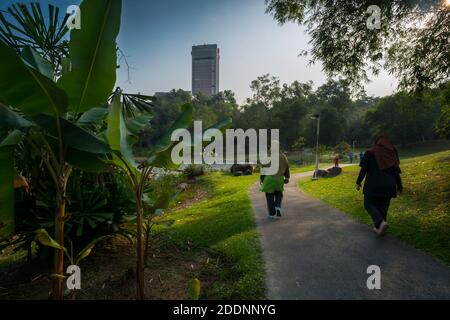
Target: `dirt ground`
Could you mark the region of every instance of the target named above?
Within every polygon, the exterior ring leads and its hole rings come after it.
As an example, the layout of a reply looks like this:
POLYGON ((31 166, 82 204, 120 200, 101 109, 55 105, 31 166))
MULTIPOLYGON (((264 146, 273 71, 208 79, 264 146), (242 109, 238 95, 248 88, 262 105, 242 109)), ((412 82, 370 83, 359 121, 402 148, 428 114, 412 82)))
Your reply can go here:
MULTIPOLYGON (((220 276, 217 264, 218 258, 203 250, 190 251, 188 243, 184 246, 176 245, 163 234, 152 241, 148 256, 147 266, 145 270, 145 284, 146 298, 158 300, 175 299, 188 299, 188 287, 193 278, 201 279, 202 294, 209 289, 220 276)), ((135 244, 124 238, 117 237, 108 239, 97 245, 92 255, 80 263, 82 274, 81 283, 83 288, 72 297, 68 291, 66 298, 84 300, 126 300, 135 299, 135 244)), ((51 267, 36 260, 27 265, 24 258, 5 266, 0 269, 0 299, 13 300, 28 299, 26 300, 47 299, 51 288, 51 280, 48 273, 51 267)), ((176 209, 185 208, 207 196, 207 192, 196 186, 191 186, 183 200, 177 204, 176 209)))
MULTIPOLYGON (((160 245, 149 253, 148 266, 145 271, 146 287, 146 298, 151 299, 188 299, 188 289, 190 281, 194 278, 201 278, 202 290, 206 290, 216 280, 218 272, 214 257, 209 257, 206 252, 184 252, 172 245, 165 243, 160 245)), ((104 300, 126 300, 135 298, 135 245, 122 238, 114 238, 101 245, 90 258, 79 264, 82 271, 82 290, 78 291, 74 297, 68 295, 68 298, 87 300, 95 299, 104 300)), ((49 269, 41 263, 35 261, 30 264, 12 265, 0 275, 0 299, 47 299, 51 286, 51 281, 47 273, 49 269)))

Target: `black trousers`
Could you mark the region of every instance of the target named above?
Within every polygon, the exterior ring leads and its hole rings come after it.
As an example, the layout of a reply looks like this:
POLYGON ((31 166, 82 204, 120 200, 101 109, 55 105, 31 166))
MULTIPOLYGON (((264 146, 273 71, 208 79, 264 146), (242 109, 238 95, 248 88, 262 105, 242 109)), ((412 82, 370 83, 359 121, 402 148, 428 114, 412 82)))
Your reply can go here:
POLYGON ((378 228, 383 221, 387 221, 387 216, 390 204, 391 198, 387 197, 375 197, 365 196, 364 201, 364 206, 366 210, 372 218, 375 227, 378 228))
POLYGON ((266 193, 266 196, 269 213, 272 216, 276 215, 276 211, 275 208, 277 207, 281 207, 282 203, 283 195, 283 193, 278 191, 273 192, 275 193, 266 193))

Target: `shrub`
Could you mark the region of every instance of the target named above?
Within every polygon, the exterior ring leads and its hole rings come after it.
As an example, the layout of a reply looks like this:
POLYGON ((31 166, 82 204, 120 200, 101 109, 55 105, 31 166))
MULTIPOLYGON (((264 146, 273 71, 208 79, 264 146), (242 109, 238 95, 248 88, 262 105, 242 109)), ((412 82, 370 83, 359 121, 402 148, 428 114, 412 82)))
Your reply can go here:
POLYGON ((192 180, 205 174, 205 167, 202 165, 195 165, 191 164, 184 169, 183 172, 186 176, 188 179, 192 180))

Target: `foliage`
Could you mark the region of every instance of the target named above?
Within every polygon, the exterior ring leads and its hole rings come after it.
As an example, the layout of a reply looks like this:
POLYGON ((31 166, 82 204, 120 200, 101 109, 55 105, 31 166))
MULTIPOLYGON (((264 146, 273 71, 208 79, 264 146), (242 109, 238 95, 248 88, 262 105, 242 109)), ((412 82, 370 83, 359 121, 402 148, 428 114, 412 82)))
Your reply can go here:
POLYGON ((200 281, 196 278, 195 278, 191 280, 191 281, 188 288, 188 293, 190 300, 199 300, 200 295, 201 291, 201 285, 200 281))
POLYGON ((373 135, 382 132, 392 136, 395 141, 407 143, 433 139, 439 136, 446 137, 448 122, 448 83, 437 89, 424 90, 422 94, 400 93, 384 98, 368 96, 363 89, 356 94, 352 92, 349 81, 341 80, 330 80, 315 89, 312 82, 301 83, 296 81, 290 84, 282 84, 278 78, 266 74, 252 81, 251 87, 253 91, 252 95, 243 106, 237 106, 232 93, 227 91, 211 97, 202 96, 192 97, 187 92, 180 90, 158 95, 158 99, 154 102, 155 116, 152 120, 152 125, 140 134, 139 150, 144 150, 154 144, 171 122, 180 114, 179 107, 184 102, 191 102, 194 107, 194 119, 204 121, 209 124, 218 119, 220 115, 233 116, 233 128, 252 129, 280 129, 280 141, 283 149, 288 150, 293 148, 300 136, 305 138, 305 147, 315 147, 317 123, 309 118, 311 114, 321 114, 320 143, 329 146, 334 146, 343 141, 351 144, 354 140, 358 147, 370 146, 373 135), (412 127, 412 135, 407 129, 412 127))
POLYGON ((299 137, 294 143, 291 148, 291 150, 298 151, 302 151, 306 144, 306 139, 303 137, 299 137))
MULTIPOLYGON (((75 255, 72 247, 70 251, 65 247, 62 246, 56 241, 51 237, 45 229, 38 229, 35 233, 35 238, 36 242, 44 246, 54 248, 59 250, 63 250, 66 255, 70 261, 71 265, 78 265, 81 261, 89 256, 92 250, 97 243, 105 239, 107 237, 100 237, 93 240, 75 255)), ((61 277, 58 274, 54 274, 55 277, 61 277)))
POLYGON ((181 106, 189 102, 193 107, 193 120, 202 121, 205 128, 209 127, 215 123, 225 118, 237 118, 239 113, 237 109, 238 107, 233 92, 227 90, 216 95, 210 97, 200 94, 193 98, 190 93, 182 90, 173 90, 167 93, 157 93, 156 98, 153 102, 152 110, 154 115, 150 126, 146 128, 141 132, 139 141, 136 146, 135 149, 138 154, 144 156, 145 150, 152 147, 167 131, 172 123, 181 115, 181 106))
POLYGON ((183 172, 188 178, 189 179, 194 179, 201 176, 205 174, 205 167, 202 165, 196 165, 192 164, 184 168, 183 172))
POLYGON ((450 139, 450 81, 447 81, 445 85, 442 87, 440 96, 441 114, 437 122, 436 129, 437 133, 440 137, 450 139))
MULTIPOLYGON (((178 167, 171 161, 171 152, 176 143, 171 140, 172 133, 176 130, 189 128, 192 124, 193 114, 194 110, 192 104, 185 104, 181 107, 182 112, 172 125, 148 151, 146 157, 138 164, 133 153, 133 144, 137 141, 129 138, 133 133, 127 125, 127 120, 124 115, 123 108, 124 97, 120 88, 117 88, 110 101, 107 123, 106 137, 112 152, 112 158, 109 164, 113 165, 122 172, 128 184, 130 191, 134 196, 136 213, 136 235, 137 241, 136 245, 137 255, 136 278, 136 290, 138 299, 145 299, 144 284, 144 270, 146 257, 145 256, 148 245, 149 234, 151 227, 152 212, 147 216, 145 205, 145 191, 152 174, 153 168, 163 168, 168 169, 178 167)), ((224 121, 219 124, 219 129, 223 129, 228 125, 229 121, 224 121)), ((140 125, 143 130, 149 123, 144 121, 135 124, 140 125)))
MULTIPOLYGON (((0 43, 0 59, 8 62, 0 67, 0 101, 7 107, 1 106, 0 112, 8 117, 1 117, 3 128, 21 130, 27 146, 32 148, 34 153, 38 155, 45 167, 51 179, 55 197, 51 203, 54 225, 54 239, 60 248, 55 247, 54 274, 52 297, 61 300, 63 295, 64 251, 65 227, 65 222, 71 217, 67 210, 67 186, 74 167, 88 167, 93 170, 92 164, 100 163, 110 151, 109 146, 92 132, 78 125, 76 121, 84 112, 105 103, 112 89, 116 66, 116 39, 120 24, 121 0, 103 0, 99 1, 85 0, 79 5, 83 11, 84 27, 79 30, 72 30, 69 45, 71 68, 65 71, 56 83, 56 77, 48 77, 49 67, 58 70, 57 62, 46 60, 33 46, 22 50, 19 57, 16 45, 9 43, 5 43, 3 37, 0 43), (113 73, 112 77, 105 80, 104 76, 113 73)), ((38 22, 27 21, 27 23, 45 23, 41 16, 38 22)), ((37 26, 39 32, 47 27, 37 26)), ((104 166, 99 166, 97 170, 103 170, 104 166)), ((52 21, 50 29, 55 25, 52 21)), ((52 14, 49 19, 55 19, 52 14)))
POLYGON ((286 149, 293 149, 296 141, 300 137, 305 137, 305 146, 315 146, 317 130, 317 124, 309 118, 311 114, 320 114, 320 143, 329 146, 334 146, 343 141, 351 144, 354 140, 357 146, 367 146, 371 144, 373 135, 383 132, 391 136, 396 142, 407 143, 433 139, 439 136, 445 137, 446 127, 449 122, 445 112, 448 99, 445 85, 438 89, 430 89, 419 94, 413 94, 402 92, 383 98, 368 97, 364 90, 355 95, 351 93, 349 82, 342 80, 330 80, 314 90, 311 83, 302 83, 295 82, 290 85, 286 84, 281 85, 272 77, 265 75, 253 81, 253 87, 260 91, 254 93, 255 100, 249 99, 234 120, 235 126, 246 129, 253 128, 267 128, 280 129, 280 139, 282 146, 286 149), (270 107, 261 101, 272 101, 270 107))
POLYGON ((82 19, 83 27, 79 30, 73 29, 70 34, 69 50, 71 65, 71 71, 63 74, 58 81, 58 86, 64 89, 68 96, 69 100, 69 110, 76 114, 85 112, 93 108, 104 104, 111 93, 116 81, 117 56, 116 51, 117 46, 116 42, 116 38, 119 32, 121 16, 121 1, 102 1, 98 3, 94 1, 83 1, 80 6, 80 11, 83 12, 82 19))
POLYGON ((30 47, 44 59, 50 62, 52 74, 59 75, 62 70, 62 66, 65 58, 68 58, 69 54, 68 42, 64 39, 69 30, 66 26, 68 15, 66 14, 61 18, 59 8, 49 4, 47 12, 45 16, 39 2, 33 2, 28 5, 22 3, 14 4, 7 8, 7 14, 0 13, 0 40, 15 50, 18 55, 24 52, 31 54, 30 47))
MULTIPOLYGON (((319 153, 318 151, 319 155, 320 156, 327 154, 328 150, 329 150, 327 146, 322 144, 319 144, 319 149, 318 147, 319 153)), ((315 149, 317 148, 314 148, 314 153, 316 152, 315 149)))
POLYGON ((343 141, 342 142, 338 144, 338 145, 334 147, 333 151, 337 154, 341 156, 345 156, 349 154, 352 149, 350 145, 347 142, 343 141))
POLYGON ((14 229, 14 180, 15 176, 14 161, 14 152, 15 146, 19 143, 22 138, 22 135, 20 131, 14 130, 4 140, 0 142, 0 166, 2 169, 0 176, 0 209, 1 207, 0 216, 0 240, 4 237, 6 237, 13 233, 14 229))
POLYGON ((439 105, 430 100, 425 96, 411 96, 404 93, 399 93, 392 96, 382 98, 375 106, 373 110, 369 110, 365 116, 366 127, 370 130, 372 136, 382 133, 387 134, 395 142, 400 143, 404 146, 408 143, 432 139, 435 137, 434 132, 434 126, 439 113, 439 105))
POLYGON ((347 125, 354 107, 348 83, 342 80, 336 81, 330 80, 314 91, 312 82, 302 83, 295 81, 291 85, 286 84, 280 85, 279 80, 268 75, 264 75, 253 82, 254 94, 254 99, 248 99, 240 114, 235 120, 236 126, 244 128, 265 128, 280 129, 280 141, 284 149, 290 149, 301 135, 305 140, 305 144, 309 146, 316 145, 317 123, 310 120, 310 115, 319 113, 321 117, 321 143, 328 145, 334 145, 345 138, 347 125))
POLYGON ((266 0, 267 10, 279 23, 296 22, 305 26, 311 38, 312 50, 308 52, 311 56, 311 64, 319 60, 329 76, 341 75, 348 79, 354 87, 359 88, 361 84, 369 79, 368 71, 378 74, 382 68, 400 78, 400 88, 419 90, 429 87, 433 87, 447 80, 449 76, 449 51, 448 40, 450 36, 450 8, 445 1, 437 0, 407 0, 397 1, 381 0, 377 1, 369 0, 339 0, 331 2, 326 0, 313 1, 301 0, 266 0), (369 29, 366 23, 372 19, 367 11, 371 5, 377 5, 381 11, 380 28, 369 29))
POLYGON ((184 102, 191 102, 194 108, 194 120, 203 120, 206 126, 219 119, 219 115, 233 116, 233 128, 251 129, 280 129, 280 141, 283 149, 290 150, 300 137, 305 137, 305 147, 314 147, 316 142, 316 123, 309 118, 311 114, 321 114, 320 143, 329 146, 334 146, 343 141, 351 143, 355 140, 358 147, 371 145, 373 134, 386 129, 386 134, 400 131, 387 124, 393 122, 387 118, 391 113, 385 105, 387 99, 399 104, 400 96, 405 96, 401 113, 394 116, 395 122, 403 127, 420 125, 413 132, 422 130, 425 118, 429 121, 423 135, 413 134, 406 142, 413 142, 425 139, 432 139, 439 135, 444 136, 442 129, 448 122, 445 117, 446 103, 445 88, 429 90, 420 95, 402 93, 394 97, 382 99, 368 96, 363 90, 356 95, 352 93, 349 82, 344 80, 330 80, 315 89, 312 82, 301 83, 296 81, 290 84, 281 84, 278 79, 266 74, 252 81, 253 94, 244 105, 238 107, 231 92, 223 92, 216 96, 208 97, 201 95, 192 98, 187 92, 180 90, 158 95, 154 105, 155 115, 151 122, 151 126, 142 131, 137 149, 138 155, 143 155, 146 149, 155 144, 169 126, 180 114, 180 106, 184 102), (378 113, 380 117, 372 121, 370 113, 378 113))

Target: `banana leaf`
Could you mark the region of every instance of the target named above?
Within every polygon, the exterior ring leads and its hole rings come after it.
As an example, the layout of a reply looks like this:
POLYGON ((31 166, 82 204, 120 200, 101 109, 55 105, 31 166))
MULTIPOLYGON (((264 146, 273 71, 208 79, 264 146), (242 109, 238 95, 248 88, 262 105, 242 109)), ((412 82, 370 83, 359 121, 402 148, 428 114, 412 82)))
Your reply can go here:
POLYGON ((69 102, 70 110, 76 114, 84 112, 107 101, 114 87, 116 81, 117 51, 116 39, 119 33, 121 17, 121 0, 85 0, 80 4, 80 9, 82 13, 81 25, 81 29, 72 29, 70 36, 70 43, 69 48, 71 63, 71 68, 70 72, 64 74, 58 81, 58 85, 66 91, 69 97, 69 102))

